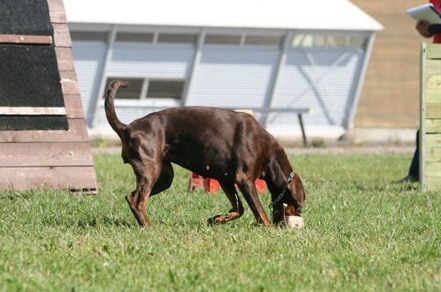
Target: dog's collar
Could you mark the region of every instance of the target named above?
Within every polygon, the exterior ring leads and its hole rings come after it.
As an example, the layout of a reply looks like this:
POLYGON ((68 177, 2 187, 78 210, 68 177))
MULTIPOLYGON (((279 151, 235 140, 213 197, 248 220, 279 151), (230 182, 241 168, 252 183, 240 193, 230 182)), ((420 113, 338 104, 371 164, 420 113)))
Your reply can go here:
POLYGON ((272 211, 273 209, 277 203, 279 203, 282 198, 286 192, 288 188, 288 186, 293 179, 295 175, 295 173, 293 170, 290 174, 286 184, 283 189, 279 195, 275 200, 270 203, 269 207, 272 211))

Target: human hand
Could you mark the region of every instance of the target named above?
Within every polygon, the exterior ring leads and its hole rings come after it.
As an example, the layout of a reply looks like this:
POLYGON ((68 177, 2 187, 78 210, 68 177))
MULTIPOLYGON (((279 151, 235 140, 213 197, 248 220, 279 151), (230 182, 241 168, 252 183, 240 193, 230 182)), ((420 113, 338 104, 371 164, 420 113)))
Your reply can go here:
POLYGON ((416 25, 416 30, 424 37, 429 38, 433 36, 433 35, 429 30, 429 29, 431 25, 430 23, 424 20, 419 20, 416 25))

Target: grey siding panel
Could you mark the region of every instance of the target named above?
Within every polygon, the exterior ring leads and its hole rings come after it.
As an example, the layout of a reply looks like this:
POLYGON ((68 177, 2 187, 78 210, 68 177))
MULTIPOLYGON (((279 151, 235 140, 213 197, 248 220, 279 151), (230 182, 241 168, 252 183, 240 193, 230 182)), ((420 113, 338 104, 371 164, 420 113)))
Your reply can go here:
MULTIPOLYGON (((308 125, 323 125, 342 126, 346 118, 346 110, 348 105, 352 104, 354 97, 354 91, 358 77, 358 71, 362 57, 362 54, 356 51, 329 51, 317 52, 293 51, 288 54, 286 63, 282 72, 279 77, 277 91, 272 103, 271 107, 309 107, 312 111, 303 117, 308 125)), ((269 120, 269 124, 288 124, 293 122, 292 115, 286 114, 273 114, 269 120)))
POLYGON ((73 56, 75 61, 74 63, 80 89, 81 98, 85 113, 89 113, 89 107, 94 105, 89 104, 94 100, 93 95, 96 94, 98 87, 100 83, 101 73, 100 69, 102 68, 105 56, 106 48, 105 42, 95 41, 96 42, 84 41, 73 41, 73 56))
POLYGON ((279 50, 252 50, 240 48, 235 49, 229 48, 220 49, 208 48, 204 48, 200 62, 196 67, 194 74, 187 101, 187 105, 201 105, 245 108, 250 107, 259 107, 263 105, 264 100, 270 93, 272 79, 275 71, 279 56, 279 50))
POLYGON ((123 46, 117 45, 114 49, 113 55, 107 71, 108 76, 129 77, 141 77, 167 79, 185 79, 189 73, 195 53, 195 47, 163 46, 131 45, 123 46))

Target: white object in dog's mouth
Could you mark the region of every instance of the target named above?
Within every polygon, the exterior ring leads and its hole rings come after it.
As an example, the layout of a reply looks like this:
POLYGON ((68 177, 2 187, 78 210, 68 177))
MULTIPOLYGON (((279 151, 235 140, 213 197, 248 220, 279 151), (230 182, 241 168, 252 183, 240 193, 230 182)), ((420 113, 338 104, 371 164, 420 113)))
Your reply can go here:
POLYGON ((284 220, 285 222, 286 227, 291 228, 300 229, 304 227, 304 218, 300 216, 285 216, 284 220))
MULTIPOLYGON (((285 212, 283 217, 284 221, 286 227, 291 228, 300 229, 304 227, 304 221, 303 217, 299 216, 287 216, 285 212)), ((283 203, 284 212, 287 207, 287 204, 283 203)))

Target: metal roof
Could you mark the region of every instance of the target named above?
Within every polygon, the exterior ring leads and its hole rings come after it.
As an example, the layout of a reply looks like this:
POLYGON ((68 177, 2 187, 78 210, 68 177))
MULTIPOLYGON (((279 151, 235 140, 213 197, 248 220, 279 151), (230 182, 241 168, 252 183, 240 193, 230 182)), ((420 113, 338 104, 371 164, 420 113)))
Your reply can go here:
POLYGON ((142 25, 170 26, 207 27, 234 28, 297 29, 326 30, 373 31, 382 30, 382 25, 348 0, 224 0, 220 1, 206 0, 95 0, 64 0, 65 9, 69 23, 119 24, 142 25))

